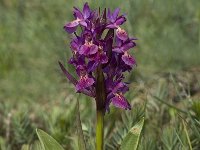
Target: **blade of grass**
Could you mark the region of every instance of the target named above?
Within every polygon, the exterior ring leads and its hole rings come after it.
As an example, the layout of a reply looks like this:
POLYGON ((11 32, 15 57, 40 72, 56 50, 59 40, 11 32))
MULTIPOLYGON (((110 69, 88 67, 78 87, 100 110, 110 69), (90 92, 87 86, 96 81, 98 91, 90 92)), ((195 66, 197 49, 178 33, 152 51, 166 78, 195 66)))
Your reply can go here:
POLYGON ((191 121, 191 123, 189 123, 179 114, 178 114, 181 119, 184 120, 184 121, 188 126, 191 130, 195 130, 195 132, 194 132, 197 138, 200 140, 200 133, 196 126, 192 117, 190 113, 188 113, 188 115, 191 121))
POLYGON ((182 141, 176 130, 175 129, 175 133, 179 141, 183 147, 184 150, 186 150, 185 146, 182 141))
POLYGON ((191 143, 187 129, 185 123, 183 119, 182 122, 184 127, 184 131, 186 135, 188 143, 190 150, 192 150, 192 146, 191 143))
POLYGON ((196 119, 194 119, 199 126, 200 126, 200 121, 199 121, 196 119))
POLYGON ((187 112, 176 107, 171 104, 170 104, 156 96, 152 95, 151 94, 152 97, 164 104, 176 110, 185 114, 189 114, 187 112))
POLYGON ((173 84, 177 94, 178 94, 179 99, 181 99, 181 96, 179 90, 178 90, 176 81, 175 81, 173 76, 171 72, 170 74, 170 78, 173 84))
POLYGON ((200 132, 197 128, 193 119, 190 113, 188 113, 188 115, 191 120, 191 125, 193 130, 195 130, 194 134, 195 132, 195 134, 198 138, 200 141, 200 132))

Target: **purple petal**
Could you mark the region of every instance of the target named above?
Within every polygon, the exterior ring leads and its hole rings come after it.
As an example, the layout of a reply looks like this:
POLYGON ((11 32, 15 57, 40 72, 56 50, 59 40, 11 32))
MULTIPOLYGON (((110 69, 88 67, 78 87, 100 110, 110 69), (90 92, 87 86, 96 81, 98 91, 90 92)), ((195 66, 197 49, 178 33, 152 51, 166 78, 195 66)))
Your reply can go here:
POLYGON ((84 45, 81 46, 79 51, 78 51, 80 55, 87 55, 90 48, 84 44, 84 45))
POLYGON ((124 63, 124 60, 123 63, 120 68, 122 72, 126 72, 126 71, 130 72, 131 71, 133 66, 130 66, 124 63))
POLYGON ((127 100, 123 97, 124 96, 120 94, 116 94, 115 97, 114 97, 111 99, 112 103, 115 107, 118 107, 123 109, 127 109, 131 110, 131 107, 127 100))
POLYGON ((76 71, 79 76, 83 75, 81 74, 86 74, 86 67, 83 65, 77 65, 76 67, 76 71))
POLYGON ((100 61, 103 65, 104 64, 108 62, 108 58, 105 52, 104 53, 100 55, 100 61))
POLYGON ((87 2, 84 4, 83 11, 84 20, 85 19, 87 19, 90 15, 91 12, 87 2))
POLYGON ((115 44, 117 47, 121 47, 123 45, 123 41, 116 36, 115 40, 115 44))
POLYGON ((128 39, 128 35, 124 29, 119 28, 116 30, 116 34, 118 38, 124 41, 128 39))
POLYGON ((78 55, 80 56, 74 56, 67 62, 70 64, 74 65, 76 67, 79 65, 83 65, 81 66, 85 65, 85 56, 84 56, 78 55))
POLYGON ((116 20, 118 15, 120 11, 119 7, 118 9, 117 7, 113 13, 112 18, 113 16, 113 20, 116 20))
POLYGON ((78 21, 77 20, 73 20, 75 21, 72 21, 66 24, 65 26, 68 27, 75 27, 79 25, 78 21))
POLYGON ((86 74, 86 76, 80 78, 80 79, 76 85, 76 90, 79 91, 80 91, 87 88, 88 86, 89 88, 92 84, 93 86, 94 80, 93 78, 89 78, 86 74))
POLYGON ((91 55, 97 53, 98 51, 98 46, 94 44, 90 47, 89 55, 90 54, 91 55))
POLYGON ((67 32, 71 34, 72 33, 76 31, 77 27, 79 24, 77 20, 75 20, 71 22, 66 24, 64 27, 64 28, 67 32))
POLYGON ((63 29, 65 29, 65 31, 66 31, 70 34, 76 31, 77 27, 67 27, 63 29))
POLYGON ((124 52, 134 47, 135 45, 136 47, 136 43, 132 41, 130 42, 129 42, 123 45, 122 48, 123 52, 124 52))
POLYGON ((92 33, 93 35, 92 31, 86 30, 83 32, 83 36, 82 36, 85 40, 86 41, 91 41, 93 36, 92 33))
POLYGON ((110 110, 109 106, 111 102, 110 99, 107 98, 105 104, 105 108, 106 112, 108 112, 109 114, 110 110))
POLYGON ((87 27, 87 23, 83 20, 82 20, 78 23, 81 25, 85 27, 87 27))
POLYGON ((112 24, 107 25, 106 28, 113 29, 117 29, 117 25, 112 23, 112 24))
POLYGON ((108 12, 107 16, 110 21, 112 17, 112 15, 110 9, 108 7, 108 12))
POLYGON ((79 54, 84 55, 91 55, 97 53, 98 49, 98 46, 93 44, 94 45, 85 44, 81 46, 79 52, 79 54))
POLYGON ((74 41, 71 41, 70 46, 72 50, 77 51, 79 48, 78 42, 76 40, 72 40, 74 41))
POLYGON ((117 26, 122 25, 126 20, 127 19, 123 16, 122 16, 118 18, 115 23, 117 26))
POLYGON ((78 8, 74 7, 74 15, 76 18, 77 20, 77 18, 81 20, 84 19, 82 13, 78 8))
POLYGON ((73 65, 76 66, 77 64, 77 62, 75 58, 73 57, 71 57, 68 62, 68 63, 73 65))
POLYGON ((89 61, 87 68, 87 71, 88 73, 93 71, 97 68, 99 63, 95 61, 89 61))
POLYGON ((132 66, 136 64, 135 58, 132 56, 126 53, 123 55, 122 54, 122 59, 124 62, 126 64, 132 67, 132 66))
POLYGON ((124 95, 128 90, 129 92, 129 87, 125 84, 124 86, 120 88, 120 93, 121 91, 124 95))
POLYGON ((129 90, 127 86, 124 82, 120 82, 118 83, 112 88, 112 92, 115 93, 120 92, 124 93, 129 90))
POLYGON ((102 64, 106 64, 108 62, 108 58, 105 52, 101 52, 100 54, 99 52, 93 55, 90 55, 90 57, 88 59, 93 62, 93 61, 97 63, 97 64, 101 63, 102 64))
POLYGON ((111 50, 118 53, 123 53, 124 52, 121 47, 116 47, 111 50))

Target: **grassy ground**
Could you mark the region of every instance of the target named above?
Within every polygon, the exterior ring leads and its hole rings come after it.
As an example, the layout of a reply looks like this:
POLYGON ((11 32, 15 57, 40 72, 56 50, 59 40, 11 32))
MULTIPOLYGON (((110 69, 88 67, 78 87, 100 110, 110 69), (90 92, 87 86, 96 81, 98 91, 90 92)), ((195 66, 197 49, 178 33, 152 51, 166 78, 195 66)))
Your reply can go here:
MULTIPOLYGON (((125 27, 129 34, 138 38, 137 45, 133 52, 137 60, 138 66, 127 79, 132 82, 130 91, 127 97, 132 103, 133 109, 128 116, 134 116, 125 121, 134 124, 145 112, 146 120, 144 134, 141 140, 142 143, 140 149, 167 149, 188 148, 188 141, 185 134, 181 117, 188 123, 187 127, 192 145, 194 149, 200 149, 200 111, 200 80, 199 76, 200 72, 200 0, 182 1, 183 0, 169 1, 161 0, 157 1, 153 0, 103 1, 92 1, 88 1, 94 9, 97 6, 114 8, 119 7, 127 14, 128 21, 125 27), (184 111, 183 113, 171 106, 177 107, 184 111), (147 101, 147 104, 143 112, 143 106, 147 101)), ((57 63, 58 59, 65 63, 70 54, 69 45, 69 37, 62 28, 65 22, 72 19, 72 7, 78 5, 80 8, 84 2, 79 0, 71 1, 58 0, 56 1, 38 0, 32 1, 0 0, 0 101, 0 149, 6 149, 19 150, 23 144, 31 144, 37 139, 35 135, 35 127, 42 128, 58 140, 66 149, 70 149, 74 148, 76 136, 75 132, 74 111, 76 99, 72 85, 68 84, 60 70, 57 63)), ((112 149, 110 145, 115 145, 114 150, 120 143, 120 138, 116 140, 115 130, 119 128, 124 129, 126 123, 123 123, 124 112, 117 109, 113 109, 110 114, 106 116, 106 137, 111 142, 107 144, 107 149, 112 149)), ((85 134, 89 141, 94 142, 87 137, 89 136, 94 137, 93 124, 95 120, 94 102, 81 95, 81 118, 83 122, 85 134)))

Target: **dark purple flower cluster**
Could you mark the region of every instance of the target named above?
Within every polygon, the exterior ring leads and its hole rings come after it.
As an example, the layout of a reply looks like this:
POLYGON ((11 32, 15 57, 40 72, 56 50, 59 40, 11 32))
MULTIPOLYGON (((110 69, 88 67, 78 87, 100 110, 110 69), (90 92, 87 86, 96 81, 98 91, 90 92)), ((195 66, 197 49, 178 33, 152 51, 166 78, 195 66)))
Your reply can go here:
POLYGON ((96 74, 98 73, 97 68, 101 68, 103 76, 103 81, 105 85, 105 92, 106 96, 105 105, 105 110, 109 110, 110 103, 117 107, 125 109, 131 109, 130 105, 123 95, 129 90, 127 83, 122 81, 124 77, 123 73, 127 71, 129 72, 136 64, 134 57, 129 54, 128 50, 136 46, 136 43, 134 42, 135 38, 130 38, 125 30, 120 27, 126 20, 125 15, 119 15, 120 9, 118 8, 112 13, 109 8, 108 11, 104 10, 101 15, 100 10, 93 11, 89 8, 88 3, 85 3, 82 11, 74 7, 74 14, 75 20, 65 24, 64 29, 69 33, 75 35, 71 41, 70 45, 73 55, 69 62, 71 64, 76 68, 76 72, 79 78, 77 81, 64 67, 61 63, 59 63, 62 70, 70 81, 74 84, 77 92, 80 92, 92 97, 96 98, 97 88, 97 81, 96 74))

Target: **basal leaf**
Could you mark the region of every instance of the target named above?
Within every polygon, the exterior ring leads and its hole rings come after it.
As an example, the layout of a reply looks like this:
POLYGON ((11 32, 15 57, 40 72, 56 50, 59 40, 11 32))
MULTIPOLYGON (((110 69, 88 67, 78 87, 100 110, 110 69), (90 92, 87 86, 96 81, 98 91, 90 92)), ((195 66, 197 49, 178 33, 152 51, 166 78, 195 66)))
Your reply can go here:
POLYGON ((43 146, 40 141, 36 141, 32 144, 31 145, 31 149, 29 150, 45 150, 43 147, 43 146))
POLYGON ((53 138, 45 132, 39 129, 36 129, 36 132, 40 141, 42 145, 45 150, 64 150, 60 144, 53 138))
POLYGON ((144 118, 142 118, 137 124, 133 126, 125 137, 123 141, 122 140, 121 148, 119 149, 124 150, 136 150, 138 146, 139 141, 141 133, 144 123, 144 118))
POLYGON ((21 150, 29 150, 29 145, 25 144, 23 144, 21 150))

